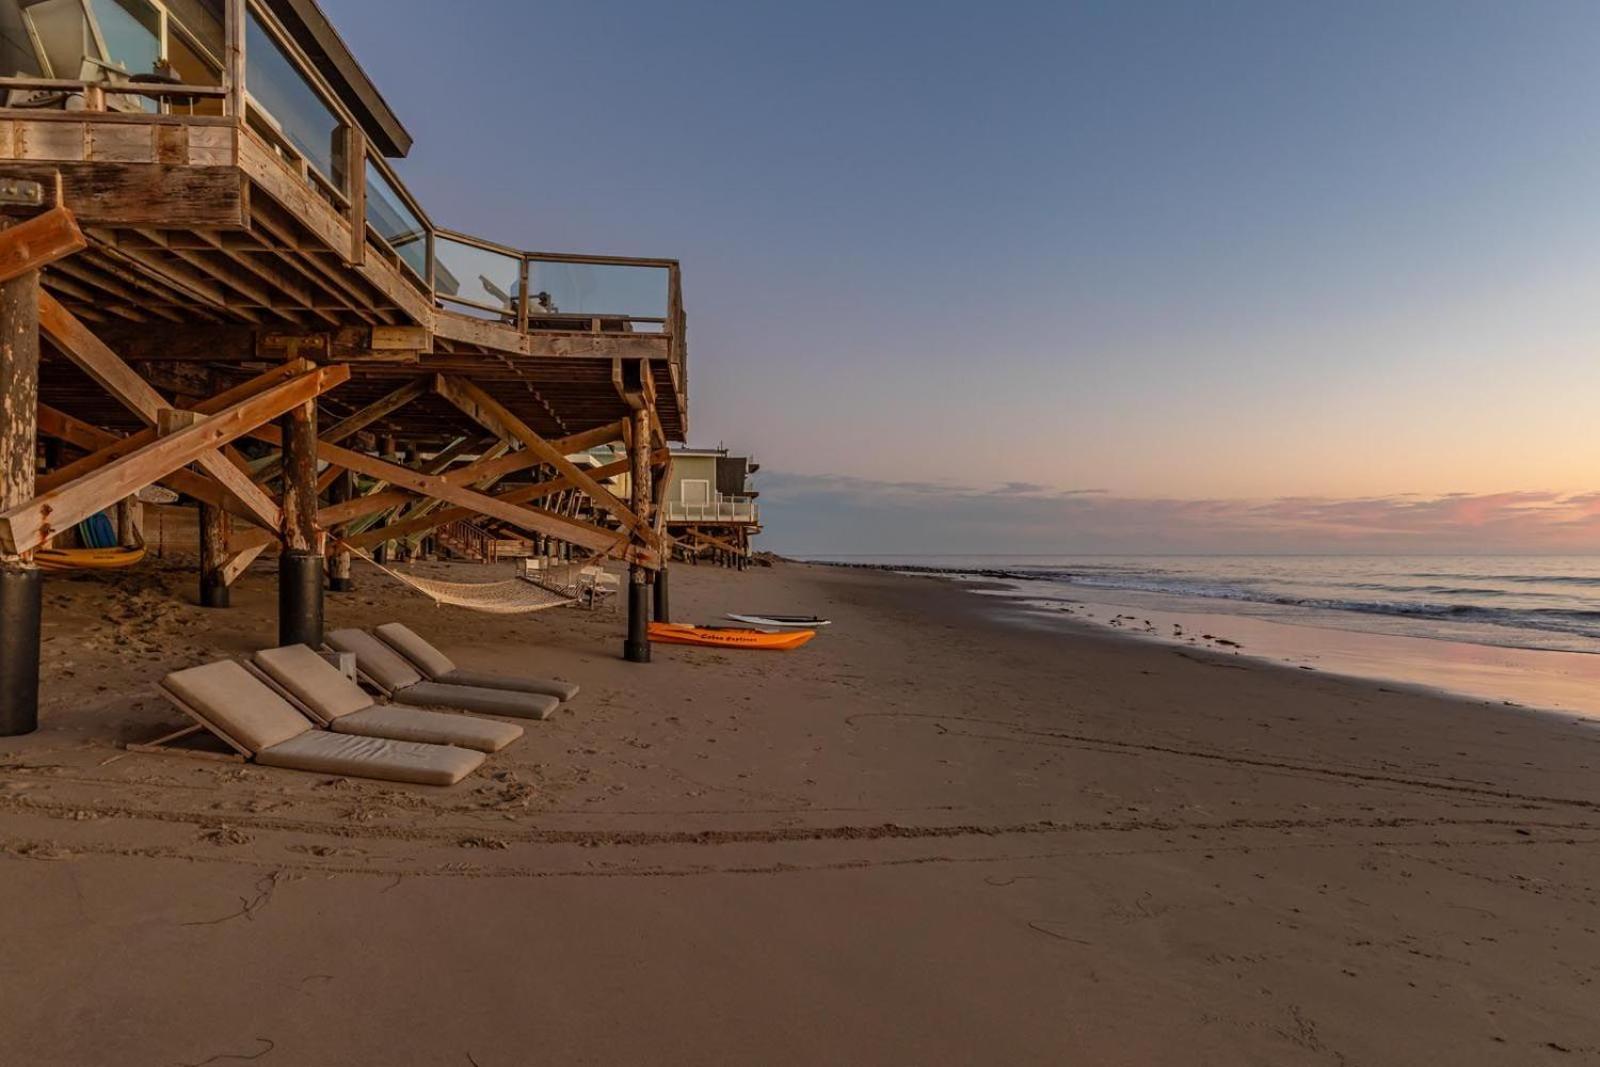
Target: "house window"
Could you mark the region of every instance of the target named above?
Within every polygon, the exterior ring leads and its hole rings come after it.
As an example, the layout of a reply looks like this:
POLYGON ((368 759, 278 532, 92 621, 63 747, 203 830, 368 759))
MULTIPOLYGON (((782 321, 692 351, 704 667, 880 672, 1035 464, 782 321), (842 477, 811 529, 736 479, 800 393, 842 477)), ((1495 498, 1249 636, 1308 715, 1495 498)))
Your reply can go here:
POLYGON ((683 504, 694 506, 701 506, 710 503, 710 480, 698 479, 693 480, 687 479, 681 482, 681 492, 683 504))
MULTIPOLYGON (((163 6, 153 0, 16 0, 40 75, 67 80, 117 83, 131 76, 178 75, 187 84, 214 85, 220 83, 220 66, 191 42, 163 6)), ((130 93, 113 95, 108 101, 113 110, 159 110, 158 101, 130 93)))

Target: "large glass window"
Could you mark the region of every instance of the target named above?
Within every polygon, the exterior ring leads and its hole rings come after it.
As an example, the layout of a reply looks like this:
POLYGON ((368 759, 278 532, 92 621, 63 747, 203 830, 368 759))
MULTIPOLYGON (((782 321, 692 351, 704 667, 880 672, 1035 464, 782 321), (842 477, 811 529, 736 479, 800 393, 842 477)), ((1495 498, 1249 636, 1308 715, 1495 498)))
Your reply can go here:
MULTIPOLYGON (((218 84, 220 78, 216 65, 190 43, 161 5, 150 0, 13 0, 0 6, 0 31, 5 34, 4 49, 9 66, 0 73, 37 73, 55 78, 114 83, 135 79, 178 79, 190 84, 218 84)), ((159 110, 158 101, 132 93, 112 93, 106 102, 114 110, 159 110)))
POLYGON ((499 310, 515 316, 520 281, 521 259, 443 237, 435 240, 434 286, 437 295, 499 310))
POLYGON ((111 64, 130 74, 149 74, 157 72, 162 58, 162 22, 160 10, 143 0, 89 0, 89 6, 107 58, 111 64))
POLYGON ((252 12, 247 19, 246 61, 246 84, 252 105, 252 111, 298 152, 326 179, 341 191, 347 189, 341 120, 300 72, 252 12))
MULTIPOLYGON (((178 32, 169 18, 168 51, 167 61, 173 76, 184 85, 220 85, 220 70, 214 60, 183 32, 178 32)), ((175 104, 175 108, 188 114, 219 115, 223 114, 223 101, 219 98, 200 98, 175 104)))
POLYGON ((366 167, 366 190, 367 222, 422 279, 428 278, 427 235, 425 227, 378 168, 369 160, 366 167))

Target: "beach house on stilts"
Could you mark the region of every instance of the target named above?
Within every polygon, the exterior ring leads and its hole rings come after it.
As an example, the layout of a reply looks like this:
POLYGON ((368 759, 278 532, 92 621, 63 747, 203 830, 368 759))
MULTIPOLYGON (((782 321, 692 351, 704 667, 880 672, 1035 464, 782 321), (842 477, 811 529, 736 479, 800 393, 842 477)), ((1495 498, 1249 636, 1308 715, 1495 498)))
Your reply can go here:
POLYGON ((675 556, 692 561, 707 560, 743 570, 752 555, 752 538, 761 532, 760 509, 752 478, 760 466, 749 457, 730 455, 728 448, 710 449, 674 449, 666 488, 662 496, 663 519, 675 556))
MULTIPOLYGON (((40 613, 39 555, 77 524, 111 510, 125 516, 120 540, 137 538, 137 494, 156 484, 199 507, 201 601, 226 606, 229 584, 262 553, 277 554, 281 643, 320 643, 324 588, 350 588, 350 554, 479 517, 630 567, 627 657, 646 660, 649 586, 664 564, 663 480, 654 478, 687 428, 685 321, 677 261, 525 252, 522 241, 484 239, 442 229, 397 177, 389 162, 411 150, 411 137, 313 0, 0 0, 0 606, 0 735, 28 732, 36 722, 40 613), (612 469, 580 469, 567 457, 614 441, 620 448, 612 469), (626 499, 604 488, 603 478, 624 469, 631 475, 626 499), (549 503, 577 494, 587 506, 556 511, 549 503)), ((475 175, 486 198, 512 194, 518 175, 475 175)))

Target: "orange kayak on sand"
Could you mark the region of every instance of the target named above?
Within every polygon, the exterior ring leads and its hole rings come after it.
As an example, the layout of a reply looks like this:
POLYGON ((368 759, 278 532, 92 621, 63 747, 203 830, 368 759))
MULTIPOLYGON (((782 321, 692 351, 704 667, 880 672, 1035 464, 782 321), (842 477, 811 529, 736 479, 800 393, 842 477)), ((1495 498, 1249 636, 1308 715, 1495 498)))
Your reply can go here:
POLYGON ((776 633, 744 629, 699 627, 687 624, 650 623, 649 636, 652 642, 681 644, 711 647, 769 650, 789 650, 798 648, 812 639, 817 633, 813 630, 805 630, 776 633))

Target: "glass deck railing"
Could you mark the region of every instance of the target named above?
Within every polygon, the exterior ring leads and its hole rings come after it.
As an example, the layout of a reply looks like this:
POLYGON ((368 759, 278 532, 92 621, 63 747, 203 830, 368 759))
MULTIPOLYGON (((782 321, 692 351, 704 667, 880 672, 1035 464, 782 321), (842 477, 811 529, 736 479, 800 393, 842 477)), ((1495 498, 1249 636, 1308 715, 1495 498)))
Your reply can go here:
POLYGON ((381 153, 369 148, 361 125, 289 32, 261 0, 223 0, 220 23, 203 6, 158 0, 0 0, 0 28, 20 27, 18 34, 0 34, 0 66, 17 74, 0 78, 0 106, 118 112, 243 116, 247 125, 346 220, 361 240, 352 241, 351 257, 373 252, 389 260, 442 310, 515 327, 519 331, 639 332, 668 335, 671 357, 682 367, 685 325, 678 264, 671 260, 526 252, 436 227, 381 153))

